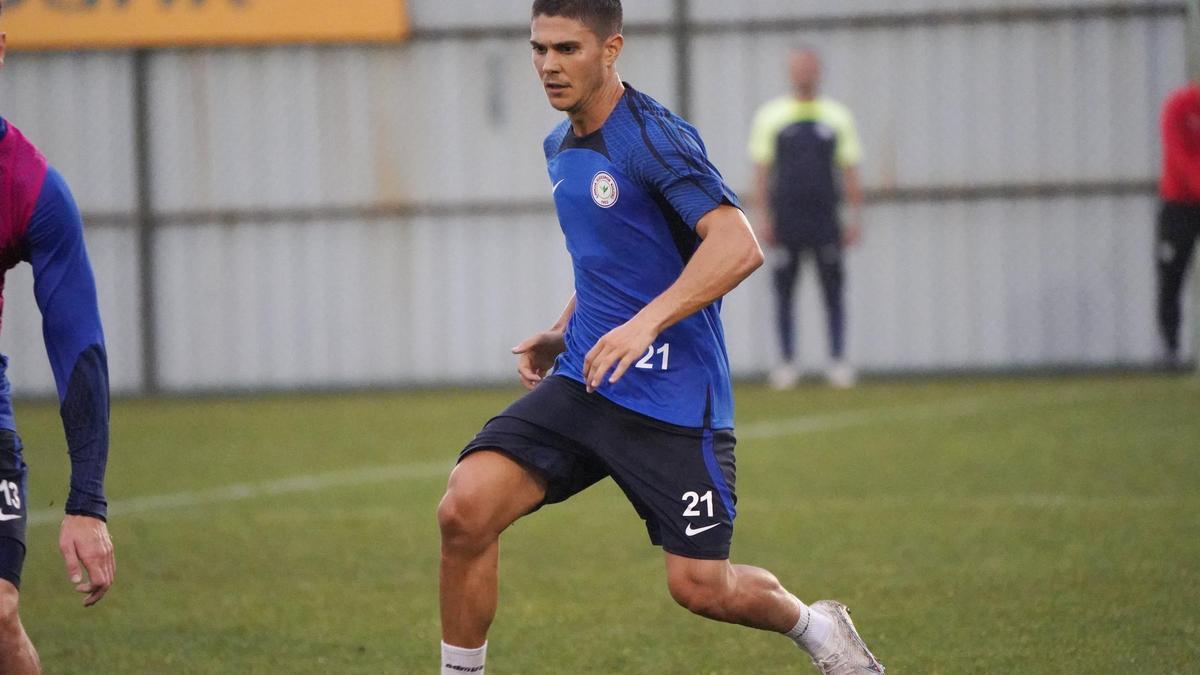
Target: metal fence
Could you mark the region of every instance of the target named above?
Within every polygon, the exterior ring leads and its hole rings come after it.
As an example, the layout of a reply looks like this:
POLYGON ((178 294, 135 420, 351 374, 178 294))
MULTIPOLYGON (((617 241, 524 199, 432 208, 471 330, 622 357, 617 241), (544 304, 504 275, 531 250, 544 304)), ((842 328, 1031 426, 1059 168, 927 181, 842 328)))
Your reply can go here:
MULTIPOLYGON (((33 138, 69 179, 85 212, 106 324, 114 388, 126 393, 491 382, 510 377, 509 346, 554 318, 570 293, 570 272, 550 200, 539 140, 556 121, 528 67, 524 4, 411 1, 415 32, 398 46, 287 47, 13 55, 0 81, 0 111, 33 138)), ((785 90, 785 50, 800 41, 820 47, 828 65, 826 92, 851 106, 862 130, 869 197, 866 244, 849 257, 851 357, 872 371, 1140 366, 1156 359, 1152 241, 1158 155, 1156 121, 1161 97, 1185 80, 1185 10, 1182 2, 816 1, 663 0, 628 4, 628 46, 620 65, 621 75, 695 122, 734 188, 749 188, 750 165, 743 147, 756 106, 785 90)), ((12 355, 11 377, 20 393, 52 391, 26 267, 10 273, 2 347, 12 355)), ((766 273, 733 292, 725 311, 733 366, 742 375, 763 372, 775 359, 766 273)), ((812 368, 823 364, 824 340, 814 282, 804 279, 801 359, 812 368)))

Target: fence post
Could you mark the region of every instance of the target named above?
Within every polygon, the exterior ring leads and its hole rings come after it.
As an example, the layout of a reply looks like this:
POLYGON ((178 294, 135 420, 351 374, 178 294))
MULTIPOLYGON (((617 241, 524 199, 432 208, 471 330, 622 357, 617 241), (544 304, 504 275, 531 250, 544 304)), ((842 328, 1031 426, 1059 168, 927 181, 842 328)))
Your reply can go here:
POLYGON ((692 30, 690 12, 690 0, 675 0, 674 17, 674 30, 677 102, 675 109, 679 116, 690 122, 692 118, 692 101, 693 95, 691 65, 692 30))
POLYGON ((138 235, 137 242, 137 254, 140 272, 139 283, 139 304, 141 323, 142 379, 141 393, 151 395, 160 391, 155 281, 156 271, 155 247, 156 223, 153 200, 149 81, 151 52, 146 49, 136 49, 133 53, 134 153, 137 206, 136 207, 138 235))

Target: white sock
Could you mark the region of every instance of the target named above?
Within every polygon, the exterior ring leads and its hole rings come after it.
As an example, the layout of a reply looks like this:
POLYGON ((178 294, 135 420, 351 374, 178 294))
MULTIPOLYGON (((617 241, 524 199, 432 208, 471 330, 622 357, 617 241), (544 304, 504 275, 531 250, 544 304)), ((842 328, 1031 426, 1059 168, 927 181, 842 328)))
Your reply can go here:
POLYGON ((834 623, 830 618, 818 612, 813 611, 801 601, 793 596, 800 609, 800 616, 797 624, 785 635, 794 641, 797 646, 814 656, 822 655, 834 631, 834 623))
POLYGON ((454 646, 441 642, 441 675, 483 675, 486 656, 487 644, 475 649, 467 649, 454 646))

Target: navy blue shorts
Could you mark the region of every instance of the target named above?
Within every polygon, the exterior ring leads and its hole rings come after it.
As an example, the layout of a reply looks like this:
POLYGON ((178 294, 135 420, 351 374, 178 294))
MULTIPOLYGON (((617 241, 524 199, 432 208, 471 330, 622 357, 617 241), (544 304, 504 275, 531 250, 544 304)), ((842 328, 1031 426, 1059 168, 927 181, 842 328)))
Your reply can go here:
POLYGON ((491 420, 460 454, 459 461, 474 451, 488 449, 501 451, 542 476, 548 485, 543 505, 563 501, 610 475, 645 521, 651 542, 670 553, 690 558, 723 560, 728 558, 736 513, 734 438, 732 430, 680 427, 651 418, 613 403, 599 394, 589 394, 582 383, 562 376, 552 376, 491 420))
POLYGON ((22 457, 22 446, 19 436, 12 430, 0 429, 0 578, 8 581, 19 588, 26 548, 27 506, 26 502, 27 468, 22 457))

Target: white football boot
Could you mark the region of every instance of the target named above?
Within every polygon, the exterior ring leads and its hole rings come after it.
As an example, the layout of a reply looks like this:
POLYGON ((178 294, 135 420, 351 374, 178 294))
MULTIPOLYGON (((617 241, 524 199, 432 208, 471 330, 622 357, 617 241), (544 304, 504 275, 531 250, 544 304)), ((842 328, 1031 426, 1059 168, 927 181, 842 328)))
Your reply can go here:
POLYGON ((800 374, 791 363, 784 362, 779 365, 771 371, 768 378, 771 388, 777 391, 782 391, 794 389, 798 385, 800 374))
POLYGON ((831 386, 836 389, 850 389, 857 385, 857 374, 853 366, 844 361, 835 361, 829 367, 826 373, 826 379, 831 386))
POLYGON ((834 624, 834 632, 831 638, 831 647, 826 652, 824 658, 813 657, 813 662, 823 675, 877 675, 885 672, 885 668, 871 653, 858 633, 850 617, 849 611, 844 604, 832 600, 821 600, 810 605, 810 611, 819 612, 830 619, 834 624))

